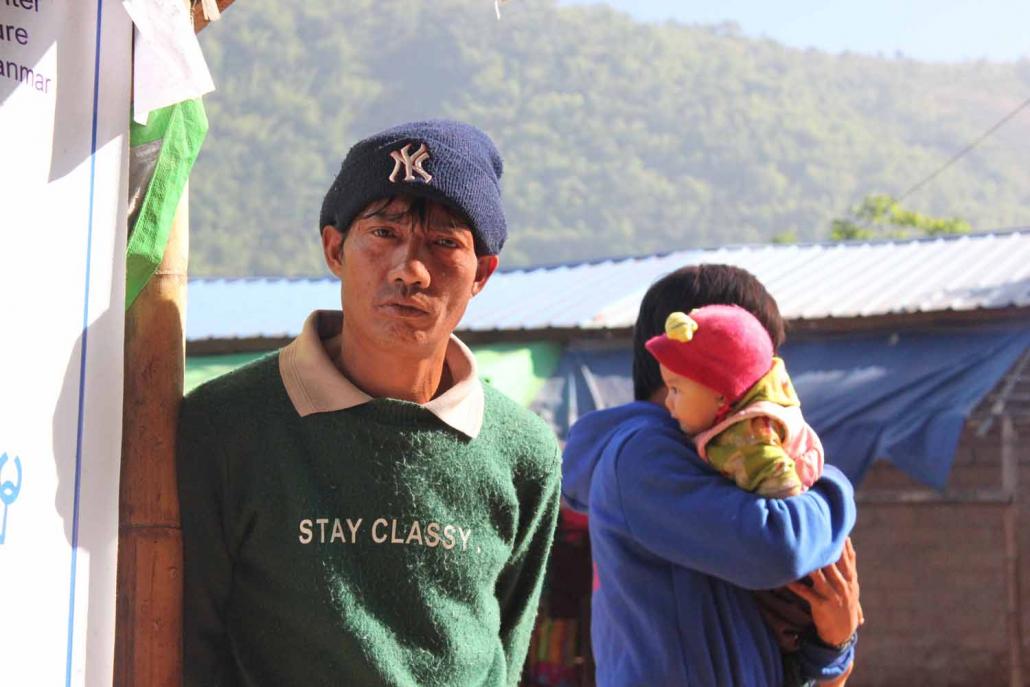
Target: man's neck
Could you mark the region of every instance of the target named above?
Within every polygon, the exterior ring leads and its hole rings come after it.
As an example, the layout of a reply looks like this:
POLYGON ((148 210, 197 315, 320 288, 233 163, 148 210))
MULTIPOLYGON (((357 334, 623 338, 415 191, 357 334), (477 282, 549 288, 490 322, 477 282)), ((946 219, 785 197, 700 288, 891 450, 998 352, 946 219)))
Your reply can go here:
POLYGON ((391 398, 424 404, 453 386, 454 381, 445 361, 449 340, 430 356, 406 358, 398 358, 395 352, 386 352, 376 346, 364 344, 358 337, 349 336, 345 325, 341 335, 333 340, 339 344, 327 351, 336 367, 357 387, 374 398, 391 398))

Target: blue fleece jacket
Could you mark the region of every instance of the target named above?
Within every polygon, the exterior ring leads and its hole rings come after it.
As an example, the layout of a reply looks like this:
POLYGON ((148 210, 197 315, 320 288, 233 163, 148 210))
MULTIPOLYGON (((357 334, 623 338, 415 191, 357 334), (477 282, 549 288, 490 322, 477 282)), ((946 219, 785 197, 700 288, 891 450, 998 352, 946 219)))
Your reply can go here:
MULTIPOLYGON (((592 601, 592 639, 599 685, 779 687, 783 681, 782 657, 771 631, 764 625, 751 590, 779 587, 837 559, 856 518, 852 486, 838 470, 827 465, 822 478, 807 493, 787 499, 765 499, 740 489, 702 461, 664 408, 649 402, 637 402, 584 415, 570 432, 563 459, 563 493, 570 506, 589 514, 591 544, 599 582, 592 601)), ((853 649, 838 653, 806 645, 802 662, 808 678, 839 676, 853 658, 853 649)))

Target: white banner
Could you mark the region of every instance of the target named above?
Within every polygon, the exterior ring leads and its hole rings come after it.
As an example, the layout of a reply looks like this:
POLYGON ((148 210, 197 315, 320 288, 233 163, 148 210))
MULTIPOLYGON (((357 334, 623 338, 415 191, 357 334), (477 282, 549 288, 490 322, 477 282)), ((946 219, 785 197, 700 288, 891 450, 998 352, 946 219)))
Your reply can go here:
POLYGON ((114 0, 5 0, 0 6, 0 426, 0 685, 110 685, 112 681, 124 319, 124 262, 131 43, 132 27, 122 5, 114 0))

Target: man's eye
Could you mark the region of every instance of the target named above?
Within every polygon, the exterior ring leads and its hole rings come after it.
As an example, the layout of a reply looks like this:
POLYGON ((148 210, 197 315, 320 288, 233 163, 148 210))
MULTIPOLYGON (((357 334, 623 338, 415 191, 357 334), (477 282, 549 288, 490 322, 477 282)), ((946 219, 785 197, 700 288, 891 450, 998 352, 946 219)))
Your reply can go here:
POLYGON ((437 245, 449 248, 458 248, 459 246, 458 242, 453 239, 445 238, 441 238, 436 240, 437 245))
POLYGON ((375 236, 385 238, 389 237, 393 235, 393 231, 388 227, 376 227, 371 230, 371 233, 375 236))

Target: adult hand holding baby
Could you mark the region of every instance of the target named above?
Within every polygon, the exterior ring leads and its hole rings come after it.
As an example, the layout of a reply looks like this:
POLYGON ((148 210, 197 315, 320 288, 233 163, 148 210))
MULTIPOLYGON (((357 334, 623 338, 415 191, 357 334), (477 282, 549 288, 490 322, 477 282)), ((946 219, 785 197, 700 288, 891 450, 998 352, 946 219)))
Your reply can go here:
POLYGON ((837 562, 815 571, 808 576, 812 583, 810 587, 800 580, 786 585, 790 590, 809 603, 813 622, 820 640, 830 646, 839 647, 848 642, 865 620, 859 599, 860 592, 854 547, 848 537, 842 556, 837 562))

